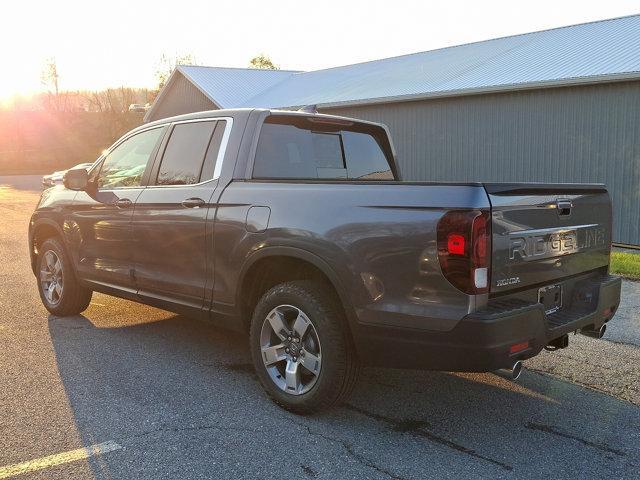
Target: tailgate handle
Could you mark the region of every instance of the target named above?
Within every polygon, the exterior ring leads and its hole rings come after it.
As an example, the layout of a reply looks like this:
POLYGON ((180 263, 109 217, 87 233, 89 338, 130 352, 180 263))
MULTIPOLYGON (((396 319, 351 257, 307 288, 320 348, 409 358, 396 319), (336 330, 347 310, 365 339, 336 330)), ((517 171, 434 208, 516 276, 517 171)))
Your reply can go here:
POLYGON ((562 200, 558 199, 556 202, 558 214, 560 216, 569 216, 571 213, 572 205, 572 201, 567 199, 562 200))

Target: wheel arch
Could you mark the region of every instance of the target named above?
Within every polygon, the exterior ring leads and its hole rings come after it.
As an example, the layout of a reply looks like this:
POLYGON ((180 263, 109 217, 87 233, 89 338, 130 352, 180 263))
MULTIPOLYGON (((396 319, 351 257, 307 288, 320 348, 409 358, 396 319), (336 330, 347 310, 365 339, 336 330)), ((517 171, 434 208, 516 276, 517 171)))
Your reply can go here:
POLYGON ((36 274, 36 266, 38 251, 40 247, 48 238, 59 237, 64 247, 64 237, 62 229, 56 222, 50 219, 39 219, 34 222, 30 230, 29 245, 31 264, 32 271, 36 274))
POLYGON ((313 279, 324 280, 334 293, 345 314, 349 325, 355 317, 355 312, 347 294, 346 286, 334 269, 324 260, 315 254, 306 250, 294 247, 282 246, 264 247, 252 255, 244 264, 240 274, 237 292, 236 304, 240 306, 241 314, 248 327, 251 311, 259 299, 259 295, 279 282, 278 275, 269 276, 271 281, 264 282, 265 269, 277 262, 284 267, 287 272, 283 277, 283 281, 309 278, 313 279))

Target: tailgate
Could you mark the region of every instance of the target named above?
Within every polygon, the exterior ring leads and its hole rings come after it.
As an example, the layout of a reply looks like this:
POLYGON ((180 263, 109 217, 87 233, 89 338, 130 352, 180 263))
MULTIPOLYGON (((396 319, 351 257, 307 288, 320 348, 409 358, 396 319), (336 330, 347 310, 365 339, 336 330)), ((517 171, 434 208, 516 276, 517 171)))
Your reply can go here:
POLYGON ((611 236, 611 212, 609 195, 603 185, 545 184, 484 184, 491 203, 492 217, 492 241, 491 292, 502 292, 538 284, 550 284, 557 280, 608 265, 611 236))

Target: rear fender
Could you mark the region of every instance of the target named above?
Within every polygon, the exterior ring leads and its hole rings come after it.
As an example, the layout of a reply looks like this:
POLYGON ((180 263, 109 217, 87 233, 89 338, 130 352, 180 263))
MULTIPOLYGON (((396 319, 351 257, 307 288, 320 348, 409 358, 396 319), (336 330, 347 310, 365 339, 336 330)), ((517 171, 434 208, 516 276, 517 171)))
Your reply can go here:
POLYGON ((242 293, 240 286, 244 284, 246 274, 257 261, 270 257, 280 256, 296 258, 307 262, 313 265, 325 275, 331 283, 338 295, 348 320, 349 324, 353 327, 356 322, 356 317, 354 308, 349 299, 347 287, 335 271, 325 260, 313 253, 306 250, 294 247, 284 246, 272 246, 262 248, 250 256, 245 262, 241 270, 236 296, 236 305, 240 305, 242 293))

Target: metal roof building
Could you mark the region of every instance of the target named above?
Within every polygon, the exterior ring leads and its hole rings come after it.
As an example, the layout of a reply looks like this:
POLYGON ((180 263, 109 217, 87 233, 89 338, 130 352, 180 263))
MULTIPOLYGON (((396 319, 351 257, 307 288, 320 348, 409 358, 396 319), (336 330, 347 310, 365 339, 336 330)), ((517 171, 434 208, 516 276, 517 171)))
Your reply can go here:
POLYGON ((315 103, 321 111, 387 123, 392 133, 403 178, 414 180, 600 182, 608 184, 615 206, 614 242, 640 245, 640 58, 640 15, 631 16, 518 35, 356 64, 308 72, 282 71, 183 66, 176 70, 146 116, 146 121, 192 111, 238 107, 294 108, 315 103))

